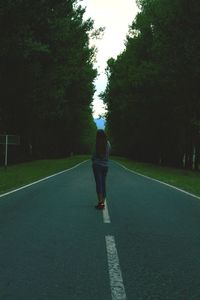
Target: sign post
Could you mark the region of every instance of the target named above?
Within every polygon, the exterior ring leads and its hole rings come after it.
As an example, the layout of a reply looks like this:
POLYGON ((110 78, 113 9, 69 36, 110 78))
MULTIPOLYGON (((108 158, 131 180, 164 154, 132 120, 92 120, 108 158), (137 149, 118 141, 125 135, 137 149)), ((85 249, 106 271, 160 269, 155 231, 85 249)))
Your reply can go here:
POLYGON ((0 144, 6 145, 5 146, 5 168, 7 168, 8 160, 8 145, 19 145, 20 143, 20 137, 16 135, 9 135, 5 134, 7 135, 0 135, 0 144))

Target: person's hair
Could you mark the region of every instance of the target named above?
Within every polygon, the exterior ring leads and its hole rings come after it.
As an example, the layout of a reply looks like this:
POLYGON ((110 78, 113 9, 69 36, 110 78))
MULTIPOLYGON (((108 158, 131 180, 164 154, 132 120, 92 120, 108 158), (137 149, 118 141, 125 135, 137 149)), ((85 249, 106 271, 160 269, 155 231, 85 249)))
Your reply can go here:
POLYGON ((107 144, 107 137, 104 131, 105 130, 98 130, 96 136, 96 153, 97 157, 102 158, 106 156, 107 144))

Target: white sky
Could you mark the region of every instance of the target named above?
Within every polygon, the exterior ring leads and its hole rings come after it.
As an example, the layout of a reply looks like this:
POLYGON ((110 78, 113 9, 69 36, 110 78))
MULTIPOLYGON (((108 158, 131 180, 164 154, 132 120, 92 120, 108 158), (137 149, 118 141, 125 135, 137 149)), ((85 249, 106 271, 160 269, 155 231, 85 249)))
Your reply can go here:
POLYGON ((128 31, 128 27, 134 19, 138 11, 135 0, 81 0, 80 4, 86 8, 85 18, 90 18, 94 20, 94 24, 95 28, 105 27, 103 38, 100 40, 96 41, 95 45, 97 46, 98 50, 96 67, 98 67, 98 71, 99 75, 95 81, 96 91, 94 97, 93 106, 93 115, 95 118, 104 113, 105 109, 103 106, 103 102, 98 98, 98 94, 103 91, 104 91, 107 83, 107 78, 105 74, 106 62, 111 57, 116 58, 118 54, 122 52, 124 48, 124 42, 126 38, 128 31))

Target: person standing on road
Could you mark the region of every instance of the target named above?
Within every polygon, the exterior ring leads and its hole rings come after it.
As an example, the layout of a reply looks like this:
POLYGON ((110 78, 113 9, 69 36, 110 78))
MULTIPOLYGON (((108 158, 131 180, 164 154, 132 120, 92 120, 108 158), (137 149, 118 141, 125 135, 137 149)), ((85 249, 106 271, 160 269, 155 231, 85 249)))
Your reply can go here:
POLYGON ((108 170, 108 162, 110 150, 111 147, 104 130, 98 130, 96 136, 96 143, 94 152, 92 156, 92 166, 95 180, 96 184, 96 190, 98 199, 98 203, 95 207, 98 209, 104 209, 105 205, 106 191, 106 177, 108 170))

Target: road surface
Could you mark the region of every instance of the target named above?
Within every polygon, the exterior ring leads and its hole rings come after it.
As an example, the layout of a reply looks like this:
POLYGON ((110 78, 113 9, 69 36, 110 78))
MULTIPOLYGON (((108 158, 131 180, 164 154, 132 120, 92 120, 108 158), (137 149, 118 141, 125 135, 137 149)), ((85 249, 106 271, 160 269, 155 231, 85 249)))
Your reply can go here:
POLYGON ((114 162, 110 162, 107 184, 107 207, 104 212, 93 209, 96 202, 95 185, 91 167, 91 161, 87 161, 70 170, 9 194, 0 197, 0 300, 129 300, 200 300, 200 199, 194 197, 175 189, 126 170, 114 162))

